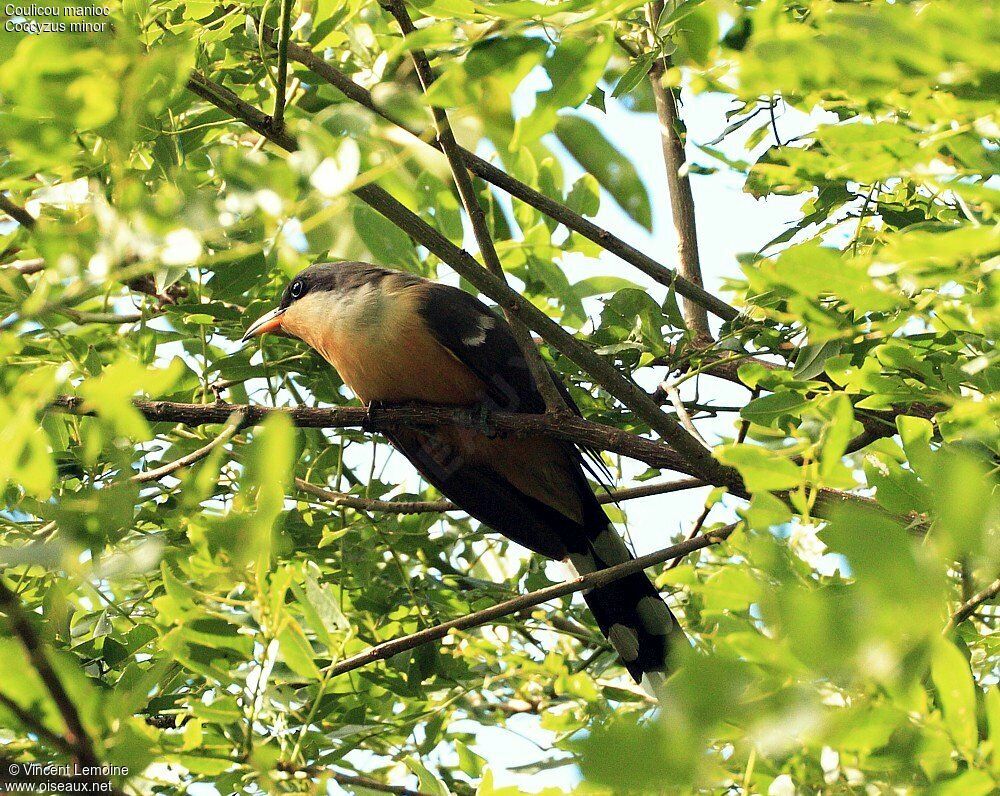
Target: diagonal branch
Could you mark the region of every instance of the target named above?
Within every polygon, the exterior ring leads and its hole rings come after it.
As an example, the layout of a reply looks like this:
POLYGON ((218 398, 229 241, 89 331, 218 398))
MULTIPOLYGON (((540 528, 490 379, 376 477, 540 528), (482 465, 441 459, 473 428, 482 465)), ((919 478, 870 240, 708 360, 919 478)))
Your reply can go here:
POLYGON ((74 748, 67 739, 51 730, 45 725, 40 717, 26 710, 5 694, 0 693, 0 705, 7 710, 30 732, 36 735, 45 743, 69 756, 75 754, 74 748))
MULTIPOLYGON (((722 320, 731 321, 739 317, 739 311, 700 286, 689 281, 675 271, 656 261, 608 231, 533 188, 509 175, 501 169, 470 151, 459 148, 468 169, 481 178, 591 241, 639 270, 660 284, 673 287, 682 297, 697 303, 722 320)), ((289 58, 305 67, 337 89, 348 98, 435 148, 441 149, 441 144, 435 140, 429 140, 425 132, 408 124, 389 109, 376 101, 370 91, 354 82, 350 77, 309 49, 291 42, 288 47, 289 58)), ((274 44, 275 29, 264 26, 265 39, 274 44)))
MULTIPOLYGON (((679 270, 685 279, 702 288, 703 282, 699 256, 694 203, 684 149, 683 123, 679 115, 676 96, 673 90, 663 85, 663 77, 669 67, 669 59, 663 57, 655 60, 649 72, 649 81, 651 86, 659 124, 672 217, 678 241, 679 270)), ((712 339, 705 306, 686 298, 683 302, 683 316, 696 338, 712 339)), ((647 9, 650 26, 651 45, 656 46, 654 31, 664 9, 663 0, 653 0, 647 9)))
POLYGON ((946 625, 944 632, 947 633, 951 631, 974 614, 977 608, 1000 594, 1000 578, 998 578, 959 606, 946 625))
POLYGON ((33 229, 37 224, 37 219, 33 216, 24 208, 18 205, 11 200, 4 194, 0 192, 0 211, 6 214, 27 229, 33 229))
POLYGON ((6 616, 11 630, 22 646, 31 665, 51 696, 67 728, 66 741, 81 766, 100 767, 100 762, 94 750, 93 743, 83 723, 76 705, 69 695, 51 664, 41 639, 24 609, 19 597, 0 578, 0 608, 6 616))
POLYGON ((205 445, 187 454, 154 469, 141 472, 131 476, 130 480, 134 483, 147 483, 159 480, 199 461, 207 457, 211 452, 231 439, 239 429, 243 421, 244 414, 237 408, 230 416, 226 425, 220 433, 205 445))
POLYGON ((640 571, 723 541, 733 533, 738 524, 733 524, 653 553, 552 586, 541 589, 507 600, 490 607, 426 629, 379 644, 339 662, 330 669, 330 676, 337 676, 443 638, 452 632, 471 629, 554 599, 585 590, 599 587, 640 571))
MULTIPOLYGON (((695 469, 692 474, 717 484, 729 486, 735 491, 743 492, 742 482, 736 472, 720 464, 676 421, 664 414, 648 394, 599 355, 494 275, 483 269, 474 258, 449 240, 379 186, 365 183, 352 189, 355 195, 445 262, 502 309, 521 319, 551 345, 572 361, 669 443, 695 469)), ((242 121, 259 133, 290 152, 297 148, 297 143, 287 132, 271 130, 267 115, 237 97, 234 93, 194 72, 188 82, 191 90, 242 121)))
MULTIPOLYGON (((447 158, 457 190, 469 219, 482 257, 489 271, 501 280, 505 280, 503 267, 491 236, 487 220, 478 198, 445 110, 437 106, 431 106, 439 147, 447 158)), ((515 314, 505 310, 505 314, 549 412, 569 411, 534 343, 529 330, 515 314)), ((414 47, 409 50, 423 92, 429 91, 435 79, 429 60, 422 49, 414 47)), ((415 32, 415 28, 403 3, 399 0, 382 0, 383 6, 396 20, 405 39, 415 32)))

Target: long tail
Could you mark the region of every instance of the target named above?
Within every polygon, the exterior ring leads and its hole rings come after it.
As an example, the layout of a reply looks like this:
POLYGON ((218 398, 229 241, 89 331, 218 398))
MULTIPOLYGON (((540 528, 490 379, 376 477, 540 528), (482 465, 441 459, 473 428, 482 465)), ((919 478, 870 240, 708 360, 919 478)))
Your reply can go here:
MULTIPOLYGON (((669 668, 670 648, 687 641, 682 629, 650 580, 642 571, 584 593, 584 598, 604 635, 609 639, 635 681, 655 693, 669 668)), ((571 552, 566 563, 579 574, 585 574, 631 560, 633 556, 613 527, 605 526, 587 541, 585 550, 571 552)))

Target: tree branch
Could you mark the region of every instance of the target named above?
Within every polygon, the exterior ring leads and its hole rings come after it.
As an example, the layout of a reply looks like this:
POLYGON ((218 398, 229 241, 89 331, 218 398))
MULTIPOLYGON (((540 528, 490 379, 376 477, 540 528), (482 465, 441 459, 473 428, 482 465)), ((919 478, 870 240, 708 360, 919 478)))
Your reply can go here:
MULTIPOLYGON (((462 510, 449 500, 421 501, 385 500, 372 499, 330 490, 300 478, 295 478, 295 484, 300 490, 340 507, 351 508, 366 511, 399 514, 438 513, 462 510)), ((643 497, 670 493, 707 485, 699 479, 688 478, 664 483, 645 484, 640 486, 618 489, 597 495, 598 503, 606 504, 643 497)))
POLYGON ((0 693, 0 704, 5 708, 30 732, 36 735, 44 742, 65 754, 71 756, 75 753, 75 749, 66 738, 52 731, 44 724, 40 718, 26 710, 3 693, 0 693))
POLYGON ((1000 592, 1000 578, 999 578, 961 604, 952 616, 946 626, 943 632, 947 633, 953 630, 960 624, 972 616, 981 605, 997 596, 1000 592))
MULTIPOLYGON (((483 415, 476 407, 464 408, 411 405, 370 409, 351 407, 316 408, 312 407, 272 408, 257 405, 215 404, 192 404, 164 401, 133 400, 133 405, 148 421, 192 425, 226 423, 234 412, 242 413, 245 424, 258 424, 270 413, 286 413, 299 428, 333 428, 354 427, 381 431, 399 427, 429 427, 445 425, 482 429, 484 425, 483 415)), ((485 424, 498 433, 519 436, 541 435, 563 440, 585 447, 616 453, 656 467, 696 476, 705 485, 728 486, 724 483, 701 478, 690 461, 662 442, 639 436, 614 427, 599 425, 575 416, 497 412, 488 414, 485 424)), ((824 488, 820 490, 815 509, 816 517, 826 517, 829 508, 843 502, 850 502, 883 512, 875 500, 863 496, 824 488)), ((78 415, 93 415, 95 411, 76 396, 58 396, 50 405, 52 409, 78 415)), ((728 485, 735 496, 746 498, 749 494, 741 483, 728 485)), ((635 487, 636 495, 647 487, 635 487)))
POLYGON ((580 591, 600 587, 619 579, 686 554, 718 543, 729 537, 738 525, 734 524, 647 555, 558 584, 531 592, 502 602, 490 607, 426 629, 379 644, 337 663, 330 670, 331 677, 340 675, 440 639, 452 632, 474 628, 542 603, 580 591))
MULTIPOLYGON (((239 405, 223 403, 200 404, 137 400, 132 403, 148 421, 193 425, 226 423, 234 413, 239 413, 247 424, 258 424, 270 413, 287 413, 296 425, 307 428, 370 428, 377 431, 401 427, 425 427, 439 425, 455 425, 471 428, 481 428, 484 422, 481 413, 475 409, 413 405, 369 410, 362 407, 342 407, 322 408, 302 407, 279 409, 255 405, 239 405)), ((499 433, 521 436, 538 434, 620 454, 660 468, 688 472, 691 467, 664 443, 638 436, 616 428, 596 424, 575 416, 563 417, 498 412, 489 414, 485 422, 499 433)), ((53 401, 52 408, 78 415, 91 415, 94 411, 76 396, 60 396, 53 401)))
POLYGON ((41 272, 45 267, 45 261, 41 258, 34 258, 25 260, 15 261, 2 266, 3 270, 15 271, 25 276, 41 272))
POLYGON ((347 787, 359 787, 369 791, 393 794, 397 796, 431 796, 431 794, 403 786, 387 784, 366 776, 345 774, 323 766, 299 766, 283 761, 279 761, 276 766, 279 770, 289 774, 301 773, 311 777, 328 776, 340 785, 347 787))
MULTIPOLYGON (((664 57, 656 60, 648 73, 658 119, 673 222, 678 239, 679 270, 686 280, 702 288, 703 282, 699 257, 694 202, 687 167, 682 133, 683 123, 680 118, 675 93, 663 85, 663 77, 669 67, 669 60, 664 57)), ((705 306, 686 298, 683 302, 683 314, 688 326, 697 338, 712 339, 705 306)), ((653 32, 664 10, 663 0, 654 0, 647 9, 650 26, 651 45, 656 46, 653 32)))
MULTIPOLYGON (((503 267, 495 247, 484 211, 480 204, 445 109, 432 105, 431 109, 437 133, 437 140, 448 161, 458 193, 470 222, 483 260, 490 272, 506 283, 503 267)), ((530 332, 518 316, 505 309, 505 315, 534 378, 548 412, 570 412, 552 379, 550 373, 532 339, 530 332)), ((428 59, 422 48, 410 48, 410 56, 424 93, 428 92, 436 79, 428 59)), ((405 38, 414 33, 415 28, 403 3, 399 0, 381 0, 384 8, 393 16, 405 38)))
POLYGON ((4 194, 0 192, 0 211, 2 211, 26 229, 34 229, 37 224, 37 219, 33 216, 24 208, 18 205, 11 200, 4 194))
POLYGON ((219 446, 224 444, 234 436, 242 424, 244 415, 238 408, 230 416, 226 425, 220 433, 207 444, 188 454, 180 457, 157 468, 132 475, 130 480, 135 483, 146 483, 159 480, 203 459, 219 446))
MULTIPOLYGON (((739 311, 700 286, 689 281, 676 271, 667 267, 641 252, 608 231, 533 188, 507 174, 503 170, 465 149, 459 149, 467 167, 476 175, 586 238, 639 270, 660 284, 673 287, 682 297, 697 303, 722 320, 731 321, 739 316, 739 311)), ((352 100, 389 122, 413 135, 423 142, 440 149, 441 145, 435 140, 429 140, 426 133, 409 125, 373 99, 371 92, 356 83, 349 77, 309 49, 291 42, 288 49, 289 58, 307 68, 352 100)), ((274 30, 265 26, 265 37, 273 45, 274 30)))
POLYGON ((72 749, 81 766, 100 767, 100 762, 95 752, 91 738, 84 726, 78 710, 49 661, 43 644, 34 626, 25 611, 18 596, 0 578, 0 608, 6 616, 12 632, 19 640, 32 666, 47 689, 62 717, 67 729, 66 742, 72 749))
POLYGON ((119 325, 135 323, 143 319, 142 313, 125 313, 121 314, 113 312, 92 312, 80 311, 66 307, 54 308, 57 313, 64 315, 79 324, 108 324, 119 325))

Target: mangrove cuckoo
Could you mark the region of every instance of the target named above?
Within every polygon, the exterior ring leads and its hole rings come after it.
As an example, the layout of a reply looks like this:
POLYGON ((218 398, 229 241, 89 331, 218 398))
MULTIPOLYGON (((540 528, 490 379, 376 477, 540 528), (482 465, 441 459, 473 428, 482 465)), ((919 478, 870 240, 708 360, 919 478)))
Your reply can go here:
MULTIPOLYGON (((470 293, 405 273, 357 262, 317 264, 302 270, 286 288, 278 306, 248 327, 244 340, 270 332, 297 337, 312 347, 337 370, 346 385, 368 406, 418 402, 437 405, 476 406, 516 413, 541 413, 546 408, 526 361, 507 322, 470 293)), ((547 558, 565 561, 575 572, 586 573, 630 560, 631 555, 586 481, 583 455, 574 445, 542 436, 496 437, 485 430, 450 426, 391 430, 386 436, 432 485, 472 517, 519 544, 547 558)), ((684 635, 648 577, 641 572, 584 593, 584 599, 633 678, 655 687, 662 680, 669 645, 684 635)), ((567 402, 570 394, 559 384, 567 402)))

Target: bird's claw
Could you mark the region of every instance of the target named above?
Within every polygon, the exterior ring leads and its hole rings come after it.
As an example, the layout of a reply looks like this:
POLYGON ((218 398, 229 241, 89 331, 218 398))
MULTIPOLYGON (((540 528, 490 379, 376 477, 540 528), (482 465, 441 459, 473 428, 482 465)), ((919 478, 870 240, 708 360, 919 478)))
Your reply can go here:
POLYGON ((479 429, 486 438, 491 439, 495 439, 498 435, 498 430, 494 421, 492 413, 489 407, 485 404, 480 404, 478 410, 478 418, 477 418, 479 429))
POLYGON ((362 421, 361 426, 362 430, 371 433, 376 431, 377 418, 376 416, 379 411, 385 408, 385 403, 381 401, 373 401, 367 402, 365 416, 362 421))

